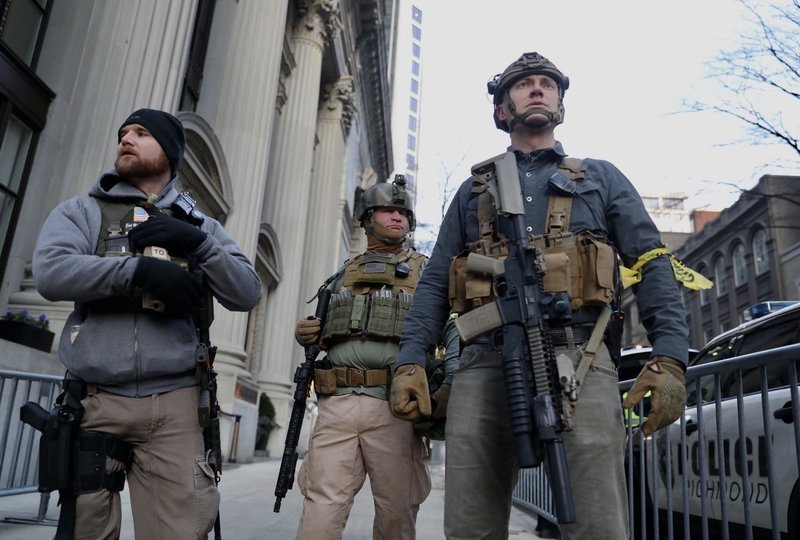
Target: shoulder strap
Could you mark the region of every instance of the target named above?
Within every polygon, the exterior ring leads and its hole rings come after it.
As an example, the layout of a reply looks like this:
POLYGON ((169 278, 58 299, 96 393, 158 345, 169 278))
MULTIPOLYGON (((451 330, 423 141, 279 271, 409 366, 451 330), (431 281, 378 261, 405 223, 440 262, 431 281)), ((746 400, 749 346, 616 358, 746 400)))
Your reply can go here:
MULTIPOLYGON (((545 234, 557 234, 568 232, 571 214, 571 208, 573 200, 573 196, 565 196, 554 194, 549 197, 546 228, 545 234)), ((582 181, 585 177, 585 169, 582 159, 568 157, 564 157, 558 167, 557 174, 562 174, 574 182, 582 181)))

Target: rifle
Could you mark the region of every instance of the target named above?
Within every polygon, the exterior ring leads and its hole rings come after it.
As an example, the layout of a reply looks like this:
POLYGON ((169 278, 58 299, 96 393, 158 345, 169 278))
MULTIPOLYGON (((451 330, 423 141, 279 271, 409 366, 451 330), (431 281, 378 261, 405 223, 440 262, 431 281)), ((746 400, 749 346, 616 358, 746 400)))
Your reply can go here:
MULTIPOLYGON (((306 402, 310 392, 311 383, 313 379, 316 359, 321 349, 318 338, 317 342, 304 347, 305 351, 305 362, 298 366, 294 375, 294 380, 296 387, 293 397, 294 401, 286 435, 285 445, 275 491, 276 501, 274 507, 274 512, 279 512, 282 500, 286 495, 287 491, 292 488, 294 481, 296 464, 298 457, 297 446, 306 410, 306 402)), ((323 285, 317 293, 318 302, 314 318, 324 321, 331 295, 330 289, 323 285)), ((320 337, 322 334, 322 328, 320 328, 320 337)))
POLYGON ((504 224, 513 231, 508 257, 501 260, 473 253, 468 254, 466 267, 468 271, 492 275, 496 301, 458 317, 456 325, 465 341, 491 330, 495 330, 493 336, 500 344, 512 432, 514 436, 518 463, 523 468, 538 467, 546 454, 558 523, 574 523, 576 518, 564 447, 560 433, 563 429, 561 418, 561 394, 556 360, 548 332, 548 319, 563 316, 563 299, 544 298, 540 271, 544 263, 541 251, 529 244, 525 223, 525 215, 518 174, 513 155, 508 152, 475 166, 472 173, 490 180, 489 189, 494 191, 501 229, 504 224))

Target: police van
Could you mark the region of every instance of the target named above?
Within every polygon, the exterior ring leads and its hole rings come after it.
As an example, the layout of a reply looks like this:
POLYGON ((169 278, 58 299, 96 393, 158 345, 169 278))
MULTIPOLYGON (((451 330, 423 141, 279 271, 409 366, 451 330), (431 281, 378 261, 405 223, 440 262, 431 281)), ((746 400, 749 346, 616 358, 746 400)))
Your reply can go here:
MULTIPOLYGON (((749 364, 729 369, 718 368, 715 373, 687 378, 687 406, 684 419, 675 422, 646 441, 649 455, 657 460, 656 466, 648 467, 647 480, 650 496, 660 510, 670 509, 678 531, 686 509, 694 526, 699 523, 698 516, 706 516, 709 530, 721 530, 725 520, 732 537, 748 534, 746 523, 752 525, 753 538, 772 538, 773 505, 781 538, 800 540, 800 503, 797 448, 790 382, 792 375, 791 364, 800 365, 797 358, 770 358, 763 367, 749 364), (766 378, 767 409, 762 407, 762 376, 766 378), (719 410, 715 407, 718 393, 720 398, 719 410), (774 486, 770 490, 769 472, 774 486)), ((800 303, 793 303, 787 307, 765 314, 762 308, 750 310, 756 317, 712 339, 688 365, 715 367, 710 363, 798 343, 800 335, 800 303)))

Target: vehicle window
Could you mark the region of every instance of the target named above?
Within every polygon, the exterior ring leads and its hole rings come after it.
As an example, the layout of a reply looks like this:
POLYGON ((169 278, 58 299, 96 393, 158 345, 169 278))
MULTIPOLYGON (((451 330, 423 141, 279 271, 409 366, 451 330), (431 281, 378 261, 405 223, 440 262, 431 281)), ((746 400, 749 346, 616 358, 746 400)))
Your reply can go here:
MULTIPOLYGON (((737 352, 741 355, 762 351, 797 343, 798 327, 800 320, 781 321, 780 323, 760 328, 743 336, 742 343, 737 352)), ((786 364, 777 362, 767 364, 766 372, 768 387, 771 389, 788 385, 788 373, 786 364)), ((742 371, 742 389, 744 395, 761 391, 761 370, 757 368, 750 368, 742 371)), ((736 396, 737 390, 735 373, 723 376, 721 389, 723 398, 736 396)))
MULTIPOLYGON (((732 357, 734 353, 735 338, 731 338, 730 340, 724 341, 710 348, 699 355, 692 365, 700 365, 732 357)), ((701 396, 702 403, 708 403, 714 399, 715 384, 713 375, 706 375, 700 378, 701 396)), ((696 395, 696 388, 693 383, 687 386, 687 406, 693 406, 697 404, 696 395)))

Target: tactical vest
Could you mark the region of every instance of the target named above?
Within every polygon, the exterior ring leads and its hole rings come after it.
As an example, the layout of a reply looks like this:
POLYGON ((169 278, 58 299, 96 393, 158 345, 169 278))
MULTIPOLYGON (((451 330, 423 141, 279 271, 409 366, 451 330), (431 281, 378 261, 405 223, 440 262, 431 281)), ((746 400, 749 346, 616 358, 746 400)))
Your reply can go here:
MULTIPOLYGON (((573 197, 552 193, 549 198, 545 233, 539 236, 529 235, 529 241, 543 254, 542 279, 544 292, 550 294, 568 293, 572 310, 588 307, 597 307, 610 304, 614 297, 617 262, 616 254, 605 237, 585 233, 574 235, 568 231, 573 197)), ((471 192, 478 195, 477 213, 480 238, 468 246, 468 251, 504 260, 508 253, 509 240, 500 232, 496 206, 488 182, 484 179, 473 175, 473 186, 471 192)), ((460 314, 468 312, 494 300, 491 277, 466 271, 466 253, 453 258, 450 267, 449 292, 451 311, 460 314)), ((565 157, 558 167, 558 172, 565 176, 567 181, 580 182, 586 177, 583 160, 565 157)))
MULTIPOLYGON (((128 202, 97 200, 101 213, 101 225, 95 250, 95 254, 102 257, 134 256, 127 234, 132 228, 148 219, 148 214, 145 208, 136 205, 134 201, 128 202)), ((88 308, 95 311, 114 312, 125 312, 147 310, 164 311, 165 307, 161 301, 146 294, 142 297, 114 297, 97 300, 87 303, 88 308)), ((147 246, 144 251, 143 255, 170 261, 188 270, 188 262, 184 259, 170 256, 165 249, 155 246, 147 246)), ((172 216, 171 210, 159 208, 158 211, 172 216)))
POLYGON ((369 339, 399 341, 404 320, 410 308, 425 256, 415 251, 410 250, 400 253, 367 253, 354 258, 337 276, 341 284, 331 298, 323 327, 322 343, 327 347, 341 341, 369 339))

